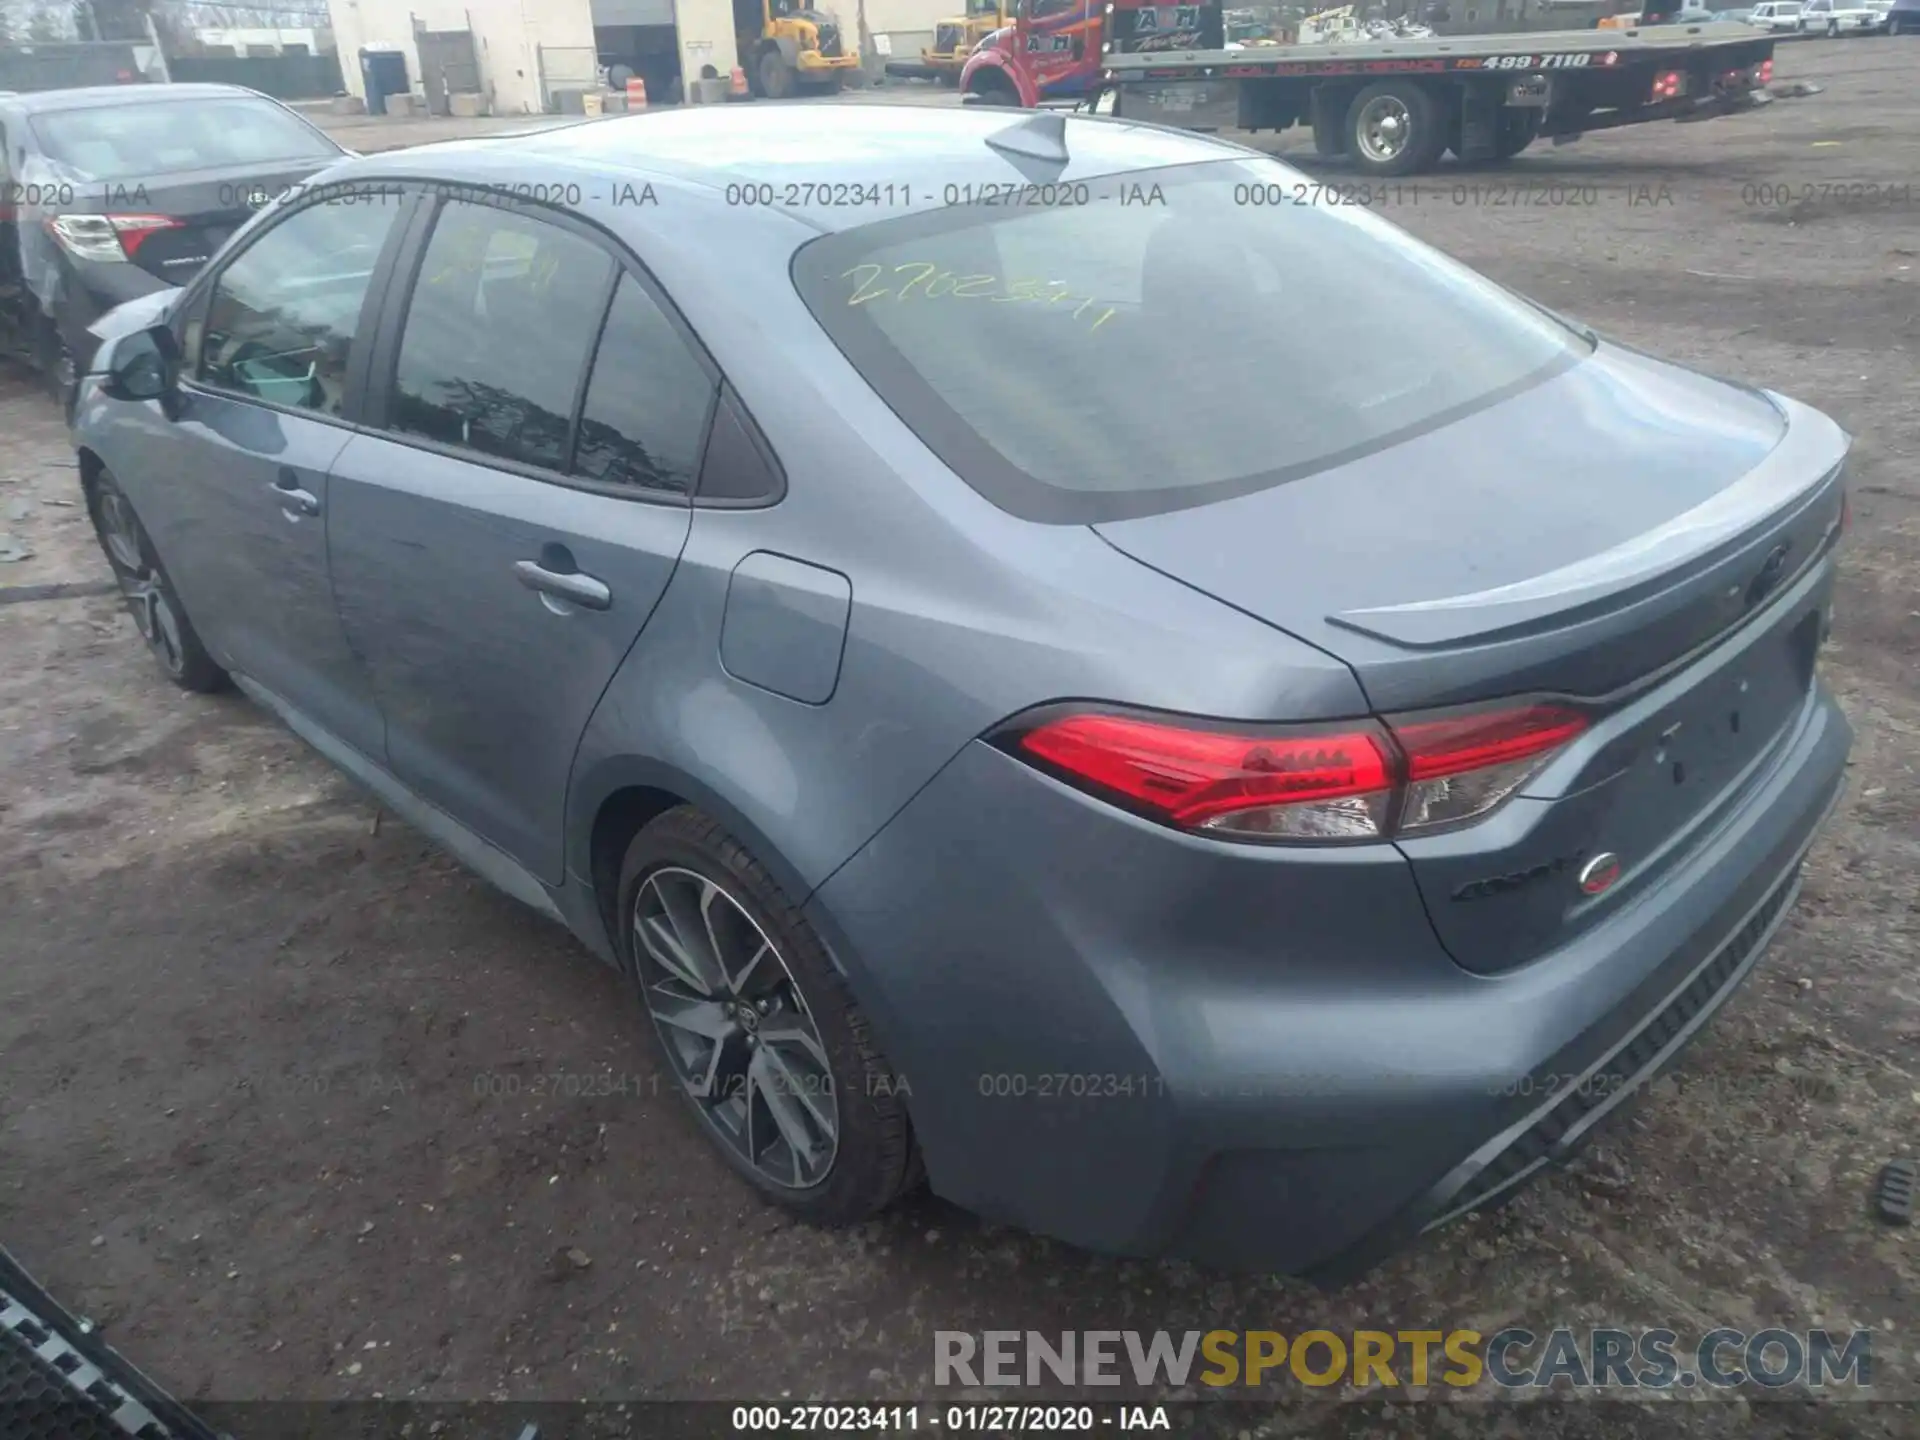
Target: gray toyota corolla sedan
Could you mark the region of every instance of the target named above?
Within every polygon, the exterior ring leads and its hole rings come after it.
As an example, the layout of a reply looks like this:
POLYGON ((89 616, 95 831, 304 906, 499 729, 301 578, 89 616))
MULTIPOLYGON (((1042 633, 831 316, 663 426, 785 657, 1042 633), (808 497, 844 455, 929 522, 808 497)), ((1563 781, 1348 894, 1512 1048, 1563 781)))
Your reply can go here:
POLYGON ((107 552, 159 661, 189 691, 233 682, 423 830, 630 974, 667 1068, 724 1157, 767 1197, 821 1223, 864 1218, 920 1181, 973 1210, 1100 1249, 1335 1275, 1556 1163, 1689 1040, 1747 975, 1794 898, 1802 859, 1839 792, 1851 732, 1816 673, 1845 515, 1842 430, 1790 398, 1701 376, 1599 338, 1481 279, 1357 207, 1321 204, 1293 170, 1216 140, 1101 119, 853 106, 699 109, 349 160, 255 219, 178 297, 119 312, 75 419, 84 485, 107 552))

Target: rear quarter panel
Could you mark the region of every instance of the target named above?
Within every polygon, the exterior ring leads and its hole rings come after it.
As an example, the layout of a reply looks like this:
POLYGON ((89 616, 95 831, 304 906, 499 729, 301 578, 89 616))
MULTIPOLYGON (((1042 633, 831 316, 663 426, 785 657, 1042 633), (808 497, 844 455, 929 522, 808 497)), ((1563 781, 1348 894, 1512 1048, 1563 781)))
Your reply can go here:
POLYGON ((1052 699, 1087 697, 1215 716, 1321 718, 1364 712, 1364 700, 1346 665, 1125 558, 1086 527, 1033 525, 993 508, 948 471, 862 381, 806 310, 786 273, 791 252, 809 236, 786 217, 713 205, 711 216, 688 215, 689 203, 622 216, 623 233, 686 314, 766 435, 786 474, 786 498, 765 509, 696 511, 688 544, 659 609, 608 690, 580 744, 569 812, 569 868, 586 878, 594 814, 621 785, 656 785, 696 801, 730 824, 800 901, 842 864, 968 742, 1009 715, 1052 699), (720 662, 720 633, 729 579, 741 559, 761 550, 847 575, 852 596, 839 681, 827 704, 807 705, 731 677, 720 662))

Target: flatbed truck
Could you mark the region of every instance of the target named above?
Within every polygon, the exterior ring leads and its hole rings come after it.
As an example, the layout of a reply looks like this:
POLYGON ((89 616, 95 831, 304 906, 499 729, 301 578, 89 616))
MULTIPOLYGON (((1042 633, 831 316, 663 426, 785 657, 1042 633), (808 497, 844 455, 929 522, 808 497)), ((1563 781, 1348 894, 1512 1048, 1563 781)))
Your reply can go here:
POLYGON ((1386 178, 1430 171, 1446 152, 1472 164, 1508 160, 1542 137, 1564 141, 1588 132, 1657 120, 1700 120, 1767 104, 1775 42, 1741 24, 1654 24, 1635 27, 1227 48, 1220 4, 1153 5, 1124 0, 1021 0, 1013 24, 993 34, 967 62, 961 87, 975 103, 1086 106, 1122 117, 1196 130, 1276 131, 1309 126, 1321 156, 1344 156, 1362 173, 1386 178))

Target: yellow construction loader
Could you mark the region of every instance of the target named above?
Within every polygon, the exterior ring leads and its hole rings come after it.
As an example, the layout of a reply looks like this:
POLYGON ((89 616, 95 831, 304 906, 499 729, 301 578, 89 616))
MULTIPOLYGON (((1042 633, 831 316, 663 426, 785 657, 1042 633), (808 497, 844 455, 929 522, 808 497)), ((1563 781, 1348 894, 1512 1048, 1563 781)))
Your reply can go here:
POLYGON ((857 37, 846 36, 836 16, 807 6, 803 0, 733 0, 738 52, 752 95, 781 100, 801 91, 819 93, 839 89, 846 75, 861 66, 857 37))
POLYGON ((966 13, 962 16, 942 18, 936 22, 933 44, 921 52, 922 64, 943 84, 956 84, 967 59, 979 42, 989 34, 1012 23, 1015 0, 966 0, 966 13))

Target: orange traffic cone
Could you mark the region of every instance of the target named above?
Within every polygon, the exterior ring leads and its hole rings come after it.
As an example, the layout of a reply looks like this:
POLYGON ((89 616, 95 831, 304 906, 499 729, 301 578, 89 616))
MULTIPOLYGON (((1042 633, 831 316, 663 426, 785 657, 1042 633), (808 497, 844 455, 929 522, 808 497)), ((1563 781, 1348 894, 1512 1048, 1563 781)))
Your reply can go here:
POLYGON ((626 84, 627 106, 629 112, 646 109, 648 103, 644 80, 637 75, 629 76, 626 84))
POLYGON ((742 99, 748 96, 748 87, 744 69, 738 65, 731 69, 730 84, 730 99, 742 99))

